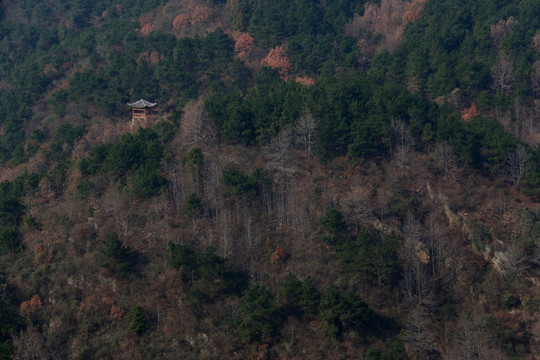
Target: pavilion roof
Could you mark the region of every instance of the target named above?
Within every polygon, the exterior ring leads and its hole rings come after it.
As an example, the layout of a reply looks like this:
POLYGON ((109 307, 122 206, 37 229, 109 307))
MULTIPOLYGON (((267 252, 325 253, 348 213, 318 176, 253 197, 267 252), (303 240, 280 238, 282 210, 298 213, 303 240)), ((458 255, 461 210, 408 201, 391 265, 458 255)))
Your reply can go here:
POLYGON ((132 103, 128 103, 127 105, 133 108, 149 108, 153 107, 158 103, 152 103, 147 101, 143 99, 141 99, 137 101, 132 103))

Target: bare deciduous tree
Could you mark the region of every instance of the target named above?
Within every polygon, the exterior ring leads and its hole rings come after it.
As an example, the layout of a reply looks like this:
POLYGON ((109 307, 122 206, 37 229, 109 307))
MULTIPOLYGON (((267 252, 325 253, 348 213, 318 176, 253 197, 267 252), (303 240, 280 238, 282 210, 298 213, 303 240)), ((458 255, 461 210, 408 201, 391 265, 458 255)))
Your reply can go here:
POLYGON ((533 64, 533 68, 531 72, 530 78, 531 88, 533 95, 536 99, 540 98, 540 59, 533 64))
POLYGON ((409 314, 404 339, 409 345, 415 354, 417 358, 429 358, 429 354, 435 349, 435 338, 432 327, 433 321, 433 316, 436 305, 433 279, 430 277, 428 264, 431 260, 423 242, 424 238, 424 233, 421 224, 409 213, 403 227, 403 240, 402 247, 400 252, 403 258, 403 278, 401 284, 401 288, 403 292, 409 308, 409 314))
POLYGON ((521 276, 527 273, 531 268, 534 265, 533 260, 533 254, 527 252, 527 251, 524 247, 514 243, 509 243, 506 247, 504 251, 500 256, 502 269, 509 275, 514 276, 521 276))
POLYGON ((465 110, 469 105, 469 102, 463 93, 459 88, 455 88, 448 96, 444 97, 443 98, 442 100, 447 102, 448 104, 456 109, 461 112, 465 110))
POLYGON ((436 350, 435 346, 436 342, 435 333, 431 327, 433 321, 432 316, 429 311, 426 311, 426 307, 420 305, 409 311, 405 328, 403 340, 414 355, 414 359, 432 359, 432 355, 436 350))
POLYGON ((459 257, 458 249, 448 233, 448 228, 446 228, 444 219, 441 214, 433 212, 426 221, 426 243, 429 250, 429 256, 433 280, 437 282, 438 286, 443 288, 455 282, 456 277, 456 272, 455 259, 459 257))
POLYGON ((232 253, 232 246, 231 242, 232 238, 231 215, 228 210, 224 210, 219 213, 219 215, 216 220, 217 227, 218 231, 218 235, 220 239, 220 244, 221 256, 225 257, 229 257, 232 253))
POLYGON ((485 321, 479 314, 472 314, 469 318, 464 317, 459 320, 456 331, 456 336, 449 345, 447 350, 443 354, 443 360, 504 360, 508 359, 506 355, 495 347, 495 341, 489 335, 485 321))
POLYGON ((383 231, 386 231, 388 226, 389 220, 387 218, 390 213, 390 204, 394 194, 393 190, 389 184, 385 184, 376 190, 376 194, 374 200, 374 207, 373 205, 374 213, 376 214, 380 221, 383 231))
POLYGON ((355 188, 348 194, 349 196, 343 200, 344 207, 345 211, 345 215, 349 218, 353 219, 356 226, 357 233, 359 232, 365 224, 370 214, 370 210, 368 204, 369 195, 367 190, 363 189, 355 188))
POLYGON ((300 137, 300 141, 307 155, 308 163, 308 167, 311 167, 311 161, 315 139, 316 133, 317 120, 309 112, 299 118, 296 128, 296 130, 300 137))
POLYGON ((362 16, 356 14, 351 22, 345 26, 345 30, 347 34, 360 39, 359 44, 362 50, 369 57, 384 49, 392 51, 396 49, 401 42, 405 26, 408 22, 412 22, 419 18, 422 13, 426 0, 415 0, 411 1, 393 0, 383 0, 376 4, 368 4, 365 8, 362 16))
POLYGON ((184 108, 184 112, 182 117, 180 129, 181 133, 182 146, 186 148, 198 146, 209 143, 213 143, 217 137, 217 131, 212 121, 208 117, 203 107, 204 101, 201 99, 189 101, 184 108))
POLYGON ((391 126, 394 138, 395 148, 395 159, 399 167, 402 168, 406 167, 414 152, 414 139, 410 133, 408 129, 406 124, 401 120, 397 119, 392 119, 391 126))
POLYGON ((38 360, 47 359, 48 355, 45 346, 45 340, 42 334, 33 326, 29 326, 25 331, 21 331, 20 334, 13 339, 13 344, 15 348, 15 358, 22 360, 38 360))
POLYGON ((510 32, 515 22, 514 18, 512 16, 506 20, 501 20, 496 24, 491 25, 490 28, 489 37, 491 41, 494 48, 498 48, 499 45, 502 38, 510 32))
POLYGON ((180 160, 177 164, 173 164, 168 172, 169 173, 167 178, 168 182, 170 200, 173 202, 175 211, 177 212, 182 208, 183 202, 185 198, 185 192, 183 184, 183 168, 180 160))
POLYGON ((540 53, 540 35, 538 32, 533 38, 533 43, 532 45, 535 50, 539 53, 540 53))
POLYGON ((292 142, 292 131, 289 127, 281 130, 277 136, 270 140, 269 144, 265 147, 265 152, 268 156, 279 164, 279 170, 283 173, 285 169, 285 165, 289 162, 290 158, 290 153, 292 142))
POLYGON ((288 193, 289 183, 287 178, 283 176, 279 176, 274 183, 273 190, 276 195, 274 198, 274 206, 276 213, 276 217, 278 224, 278 228, 282 228, 286 223, 288 215, 287 208, 288 193))
POLYGON ((454 180, 456 173, 458 169, 459 161, 452 148, 447 142, 438 143, 434 150, 433 157, 436 161, 439 167, 444 173, 447 181, 454 180))
POLYGON ((505 169, 509 179, 516 189, 518 189, 522 179, 524 173, 525 173, 528 157, 527 149, 521 144, 519 144, 516 149, 508 154, 506 161, 506 165, 505 169))
POLYGON ((492 76, 493 80, 492 87, 495 91, 508 95, 512 94, 512 84, 514 79, 513 74, 513 65, 512 61, 508 55, 502 51, 500 51, 494 64, 491 69, 492 76))

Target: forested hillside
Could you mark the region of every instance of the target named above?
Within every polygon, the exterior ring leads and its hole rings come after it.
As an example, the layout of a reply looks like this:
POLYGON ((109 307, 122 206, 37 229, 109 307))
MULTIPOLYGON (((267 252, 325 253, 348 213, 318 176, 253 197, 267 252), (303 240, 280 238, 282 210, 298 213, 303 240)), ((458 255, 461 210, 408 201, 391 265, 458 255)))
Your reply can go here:
POLYGON ((540 348, 540 7, 539 1, 387 0, 374 1, 272 0, 98 0, 0 1, 0 359, 457 359, 537 359, 540 348), (132 121, 130 103, 142 98, 157 104, 143 122, 132 121))

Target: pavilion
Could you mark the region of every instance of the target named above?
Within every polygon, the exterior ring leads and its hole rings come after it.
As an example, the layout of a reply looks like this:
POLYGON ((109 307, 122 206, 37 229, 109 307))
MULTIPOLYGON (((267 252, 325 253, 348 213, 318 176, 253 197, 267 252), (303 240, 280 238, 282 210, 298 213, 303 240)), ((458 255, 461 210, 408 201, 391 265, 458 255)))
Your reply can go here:
POLYGON ((148 114, 150 108, 154 107, 158 103, 152 103, 142 99, 138 100, 138 101, 131 103, 126 104, 132 108, 132 121, 141 121, 139 120, 145 121, 148 114))

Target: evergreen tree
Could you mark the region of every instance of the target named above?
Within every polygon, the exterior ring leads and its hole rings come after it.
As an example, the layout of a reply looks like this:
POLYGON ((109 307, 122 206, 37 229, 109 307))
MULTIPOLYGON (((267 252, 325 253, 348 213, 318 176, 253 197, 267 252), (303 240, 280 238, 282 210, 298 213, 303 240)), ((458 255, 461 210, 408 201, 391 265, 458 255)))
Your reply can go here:
POLYGON ((145 310, 137 304, 133 304, 130 309, 128 313, 126 314, 126 318, 128 322, 128 327, 130 331, 138 335, 142 335, 148 328, 147 318, 147 314, 145 310))
POLYGON ((110 271, 111 273, 125 276, 132 272, 134 268, 134 254, 130 247, 123 244, 116 233, 111 233, 106 236, 105 240, 103 240, 103 246, 98 249, 101 255, 99 263, 101 267, 103 267, 110 271))
POLYGON ((274 295, 269 290, 259 285, 255 285, 250 287, 242 299, 241 309, 243 314, 240 326, 240 336, 243 340, 248 342, 261 341, 266 341, 271 338, 276 337, 279 333, 279 328, 281 321, 281 315, 275 305, 274 295))
POLYGON ((337 244, 345 234, 347 227, 344 217, 342 212, 335 209, 331 207, 320 220, 321 226, 324 232, 323 237, 324 241, 330 244, 337 244))

